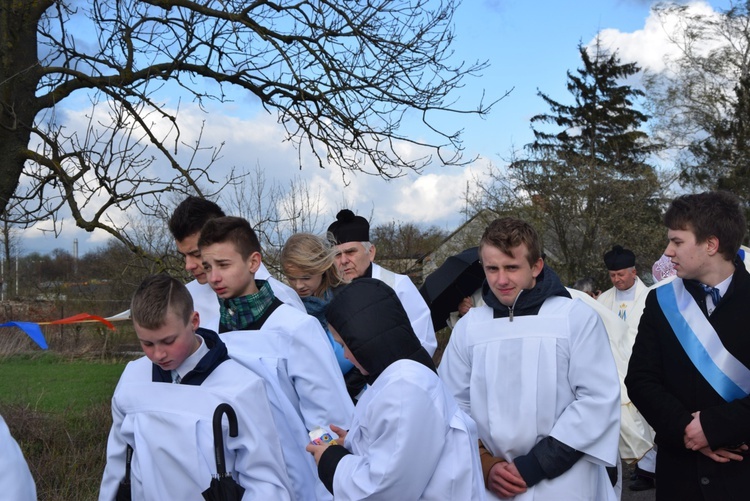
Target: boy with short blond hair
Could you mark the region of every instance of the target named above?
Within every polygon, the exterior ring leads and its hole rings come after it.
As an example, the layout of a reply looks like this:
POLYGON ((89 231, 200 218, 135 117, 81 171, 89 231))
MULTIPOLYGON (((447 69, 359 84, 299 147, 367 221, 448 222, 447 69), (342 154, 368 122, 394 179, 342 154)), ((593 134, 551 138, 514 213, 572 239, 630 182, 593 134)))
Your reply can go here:
POLYGON ((227 470, 252 499, 292 499, 291 488, 263 380, 228 357, 225 345, 214 332, 199 328, 199 314, 194 311, 190 293, 179 281, 166 275, 154 275, 144 280, 134 295, 131 305, 131 313, 137 335, 146 356, 127 364, 112 398, 113 422, 107 445, 107 462, 102 481, 99 500, 114 500, 126 475, 127 449, 132 448, 129 489, 133 499, 153 500, 176 499, 201 499, 201 493, 209 487, 216 468, 212 423, 215 409, 222 403, 229 404, 236 413, 239 434, 235 437, 228 436, 226 428, 222 429, 227 470))

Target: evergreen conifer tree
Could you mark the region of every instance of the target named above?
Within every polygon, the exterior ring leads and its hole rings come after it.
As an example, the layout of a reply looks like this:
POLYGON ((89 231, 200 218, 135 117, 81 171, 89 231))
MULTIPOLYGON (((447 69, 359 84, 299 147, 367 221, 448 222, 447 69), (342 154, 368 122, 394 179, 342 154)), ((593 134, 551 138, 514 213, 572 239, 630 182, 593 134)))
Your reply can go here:
POLYGON ((658 202, 659 181, 655 168, 648 162, 649 156, 659 148, 640 128, 649 118, 636 108, 636 100, 643 96, 643 92, 628 85, 626 81, 640 71, 635 63, 622 64, 618 56, 603 49, 597 44, 592 48, 578 47, 583 65, 574 73, 568 72, 567 89, 573 97, 573 104, 564 104, 539 91, 539 96, 550 106, 550 112, 534 116, 530 121, 536 140, 525 148, 527 155, 512 162, 509 169, 517 191, 530 201, 530 216, 541 229, 548 258, 567 282, 598 273, 603 278, 602 254, 615 242, 633 249, 645 265, 649 265, 659 256, 663 240, 658 202), (555 127, 540 128, 541 124, 555 127))

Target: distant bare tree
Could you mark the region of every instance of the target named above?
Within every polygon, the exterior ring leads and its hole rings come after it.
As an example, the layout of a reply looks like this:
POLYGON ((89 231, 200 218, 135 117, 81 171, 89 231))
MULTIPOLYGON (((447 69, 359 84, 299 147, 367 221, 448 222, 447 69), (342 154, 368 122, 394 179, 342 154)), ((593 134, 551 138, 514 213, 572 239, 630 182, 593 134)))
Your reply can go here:
POLYGON ((435 249, 446 238, 447 233, 435 226, 425 229, 413 223, 391 222, 371 227, 370 234, 370 240, 376 247, 376 261, 387 268, 398 273, 408 273, 414 270, 418 259, 435 249))
POLYGON ((299 232, 321 233, 326 229, 321 225, 322 195, 319 191, 314 191, 306 181, 298 177, 284 185, 276 181, 269 181, 266 176, 266 172, 259 164, 254 169, 233 183, 230 189, 226 190, 221 197, 219 204, 227 214, 243 217, 249 221, 258 235, 264 252, 264 263, 275 271, 279 271, 277 259, 277 254, 291 234, 299 232))
POLYGON ((12 272, 13 260, 19 257, 21 248, 20 237, 20 232, 18 228, 10 222, 9 218, 4 213, 0 220, 0 238, 2 241, 2 257, 0 257, 2 264, 2 274, 0 274, 0 288, 2 291, 0 298, 7 299, 15 288, 17 276, 12 272))

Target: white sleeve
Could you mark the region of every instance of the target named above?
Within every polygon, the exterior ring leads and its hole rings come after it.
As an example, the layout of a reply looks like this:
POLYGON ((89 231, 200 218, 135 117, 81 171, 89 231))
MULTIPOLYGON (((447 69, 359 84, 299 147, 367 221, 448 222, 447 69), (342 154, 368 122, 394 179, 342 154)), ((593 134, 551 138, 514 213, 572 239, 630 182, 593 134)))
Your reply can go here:
POLYGON ((453 396, 462 410, 471 416, 470 387, 472 364, 470 351, 466 343, 468 335, 467 328, 470 322, 470 313, 459 319, 454 328, 438 368, 438 373, 448 390, 453 396))
POLYGON ((268 400, 264 382, 259 377, 240 394, 235 396, 233 407, 238 416, 238 437, 225 437, 225 443, 227 447, 236 451, 236 457, 234 468, 239 477, 239 482, 246 490, 244 495, 245 499, 260 500, 276 500, 283 501, 293 499, 291 483, 288 476, 283 454, 268 400))
POLYGON ((303 420, 308 431, 320 426, 328 427, 331 423, 346 429, 352 421, 354 407, 348 393, 331 345, 318 320, 311 316, 307 315, 296 327, 288 362, 288 371, 298 397, 303 420))
POLYGON ((437 348, 437 341, 433 324, 432 323, 430 310, 423 298, 414 284, 407 276, 397 275, 396 292, 406 312, 415 333, 423 346, 432 357, 437 348))
POLYGON ((116 398, 117 394, 116 389, 111 403, 112 411, 112 425, 108 438, 106 454, 106 463, 100 488, 99 501, 112 501, 115 499, 120 482, 124 479, 126 470, 126 462, 127 444, 121 432, 124 415, 118 406, 116 398))
POLYGON ((446 432, 444 416, 435 408, 433 399, 425 390, 408 381, 400 380, 397 384, 387 387, 369 403, 365 411, 367 415, 368 449, 361 455, 346 455, 337 465, 333 483, 334 496, 336 500, 384 499, 419 499, 435 472, 436 466, 441 459, 444 445, 442 438, 446 432))
POLYGON ((36 501, 37 497, 35 483, 26 461, 18 444, 12 437, 4 419, 0 415, 0 498, 16 501, 36 501))
POLYGON ((569 446, 584 453, 609 466, 616 465, 620 425, 620 382, 606 331, 600 318, 593 309, 575 299, 569 317, 571 336, 569 350, 570 363, 567 372, 568 383, 575 395, 575 400, 565 408, 553 426, 550 435, 569 446))

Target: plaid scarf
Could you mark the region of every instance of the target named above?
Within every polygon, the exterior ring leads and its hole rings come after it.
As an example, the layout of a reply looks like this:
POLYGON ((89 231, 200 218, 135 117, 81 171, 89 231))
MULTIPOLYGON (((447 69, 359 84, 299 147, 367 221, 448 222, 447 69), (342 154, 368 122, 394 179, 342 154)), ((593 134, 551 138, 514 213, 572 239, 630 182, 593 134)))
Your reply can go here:
POLYGON ((266 280, 256 280, 255 282, 258 289, 257 293, 230 299, 226 299, 220 302, 220 322, 219 324, 220 332, 227 332, 239 330, 245 330, 262 316, 274 300, 274 295, 270 285, 266 280))

